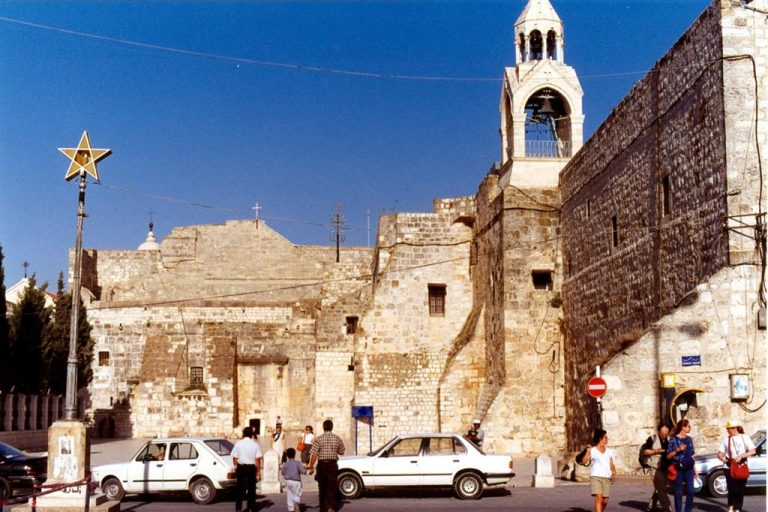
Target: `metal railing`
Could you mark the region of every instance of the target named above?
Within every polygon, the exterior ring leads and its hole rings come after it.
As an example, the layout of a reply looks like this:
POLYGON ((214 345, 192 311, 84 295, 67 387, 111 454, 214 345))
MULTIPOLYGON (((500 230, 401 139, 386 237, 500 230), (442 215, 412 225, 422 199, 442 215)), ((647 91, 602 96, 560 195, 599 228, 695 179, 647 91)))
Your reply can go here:
POLYGON ((570 158, 572 155, 572 145, 570 141, 533 140, 526 140, 525 145, 525 151, 526 157, 539 158, 570 158))
POLYGON ((97 483, 91 481, 90 475, 80 480, 74 482, 50 484, 35 484, 33 490, 32 494, 4 500, 0 497, 0 512, 3 512, 4 506, 23 503, 29 500, 29 507, 33 512, 37 510, 37 498, 52 493, 62 491, 68 494, 72 493, 77 495, 84 494, 84 511, 88 512, 90 502, 90 498, 94 489, 98 487, 97 483), (85 488, 83 493, 82 487, 85 488))

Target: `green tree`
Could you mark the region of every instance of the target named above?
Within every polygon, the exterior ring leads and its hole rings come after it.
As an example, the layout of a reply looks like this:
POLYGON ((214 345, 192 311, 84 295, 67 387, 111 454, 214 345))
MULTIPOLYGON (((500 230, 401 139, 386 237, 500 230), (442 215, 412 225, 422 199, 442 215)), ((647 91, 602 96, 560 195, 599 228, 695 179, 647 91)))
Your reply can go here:
MULTIPOLYGON (((43 342, 43 354, 46 370, 44 389, 49 390, 55 394, 63 394, 66 390, 67 363, 69 352, 72 299, 71 293, 59 293, 53 318, 46 331, 43 342)), ((87 385, 92 379, 92 365, 94 343, 91 337, 91 327, 87 319, 87 311, 80 299, 78 318, 77 350, 78 366, 78 388, 87 385)), ((59 289, 63 288, 61 273, 59 283, 59 289)))
POLYGON ((29 280, 29 284, 21 296, 10 317, 10 355, 12 382, 16 387, 16 391, 26 393, 36 393, 42 390, 44 369, 42 354, 42 345, 43 337, 51 321, 49 309, 45 306, 45 290, 47 283, 38 288, 34 274, 29 280))
POLYGON ((10 357, 4 356, 10 354, 9 333, 9 326, 7 317, 6 290, 4 278, 4 270, 2 246, 0 246, 0 354, 4 355, 0 357, 0 391, 6 390, 11 387, 10 357))

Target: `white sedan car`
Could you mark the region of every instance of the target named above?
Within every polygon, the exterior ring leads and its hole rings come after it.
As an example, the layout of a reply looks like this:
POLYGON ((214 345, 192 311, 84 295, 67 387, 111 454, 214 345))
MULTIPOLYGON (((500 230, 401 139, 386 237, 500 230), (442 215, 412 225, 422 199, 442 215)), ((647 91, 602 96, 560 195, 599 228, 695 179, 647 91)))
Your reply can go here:
POLYGON ((213 438, 171 438, 153 440, 146 443, 130 461, 99 466, 92 468, 92 480, 100 485, 105 495, 111 500, 121 501, 126 493, 135 493, 148 494, 166 492, 188 491, 197 504, 207 504, 214 500, 218 490, 228 489, 236 486, 236 477, 231 452, 233 445, 229 440, 213 438))
POLYGON ((465 499, 480 499, 484 485, 504 485, 514 476, 512 458, 507 455, 487 455, 474 444, 459 434, 435 433, 398 435, 367 456, 354 456, 342 457, 339 461, 338 487, 343 497, 350 499, 358 498, 365 489, 379 487, 410 487, 419 486, 452 487, 458 498, 465 499))

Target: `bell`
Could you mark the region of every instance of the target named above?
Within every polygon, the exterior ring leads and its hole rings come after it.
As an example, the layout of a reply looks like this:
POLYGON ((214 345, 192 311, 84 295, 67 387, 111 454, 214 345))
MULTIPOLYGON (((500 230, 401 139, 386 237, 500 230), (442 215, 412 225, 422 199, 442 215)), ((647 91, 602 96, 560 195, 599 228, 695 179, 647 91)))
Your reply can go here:
POLYGON ((541 115, 550 115, 556 114, 551 104, 549 97, 544 97, 540 107, 537 112, 541 115))

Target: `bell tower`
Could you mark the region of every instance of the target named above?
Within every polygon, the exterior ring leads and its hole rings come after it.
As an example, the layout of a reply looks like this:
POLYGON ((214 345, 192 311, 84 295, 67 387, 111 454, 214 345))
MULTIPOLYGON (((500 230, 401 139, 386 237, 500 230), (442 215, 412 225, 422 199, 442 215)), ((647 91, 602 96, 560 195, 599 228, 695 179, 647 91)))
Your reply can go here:
POLYGON ((563 24, 549 0, 529 0, 515 24, 516 66, 505 68, 500 104, 501 122, 501 185, 512 184, 519 187, 556 187, 560 171, 583 144, 582 90, 575 69, 565 64, 563 24))

